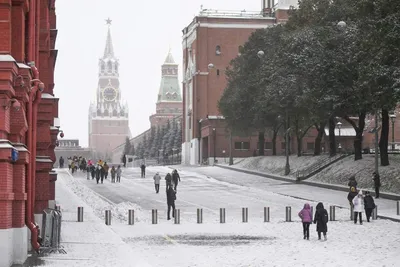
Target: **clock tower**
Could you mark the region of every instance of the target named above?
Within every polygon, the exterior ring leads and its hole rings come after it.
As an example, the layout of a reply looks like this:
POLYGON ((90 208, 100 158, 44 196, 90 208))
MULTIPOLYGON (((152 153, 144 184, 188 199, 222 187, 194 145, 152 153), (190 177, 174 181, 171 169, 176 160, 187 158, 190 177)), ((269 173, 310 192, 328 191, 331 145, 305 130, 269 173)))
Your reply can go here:
POLYGON ((111 152, 113 148, 125 142, 126 137, 131 137, 129 126, 129 113, 127 104, 123 103, 120 89, 119 76, 119 62, 114 53, 110 27, 111 25, 111 20, 107 19, 108 30, 106 44, 103 57, 99 59, 98 65, 99 69, 99 79, 96 94, 96 101, 92 102, 89 109, 89 147, 93 152, 96 159, 100 159, 108 160, 112 158, 111 152))

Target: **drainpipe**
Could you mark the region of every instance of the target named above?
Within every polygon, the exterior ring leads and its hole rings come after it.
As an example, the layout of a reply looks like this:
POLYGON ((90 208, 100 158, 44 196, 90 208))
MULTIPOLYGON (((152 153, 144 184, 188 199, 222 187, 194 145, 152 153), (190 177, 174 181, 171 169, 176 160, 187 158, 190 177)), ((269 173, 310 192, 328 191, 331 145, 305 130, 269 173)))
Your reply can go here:
POLYGON ((35 0, 36 7, 35 14, 36 19, 35 24, 36 35, 35 38, 35 50, 36 54, 35 63, 38 67, 39 65, 39 54, 40 49, 39 45, 40 37, 40 1, 35 0))
POLYGON ((29 27, 28 32, 29 30, 28 47, 28 51, 27 55, 28 61, 33 62, 35 61, 35 49, 34 51, 35 43, 35 0, 30 0, 29 5, 29 27))
MULTIPOLYGON (((30 153, 30 161, 28 166, 27 183, 26 181, 27 189, 27 198, 26 211, 25 222, 27 226, 31 232, 31 244, 33 249, 37 252, 39 252, 40 246, 38 242, 38 228, 34 221, 33 212, 34 214, 35 190, 34 191, 35 185, 34 180, 36 157, 36 150, 34 149, 36 145, 36 139, 34 135, 36 136, 34 120, 33 112, 34 107, 33 103, 35 94, 37 99, 41 97, 41 93, 40 91, 45 86, 37 79, 31 80, 35 85, 31 89, 29 96, 28 109, 28 131, 27 146, 30 153)), ((33 66, 31 67, 33 74, 34 78, 37 78, 39 74, 37 68, 33 66)))

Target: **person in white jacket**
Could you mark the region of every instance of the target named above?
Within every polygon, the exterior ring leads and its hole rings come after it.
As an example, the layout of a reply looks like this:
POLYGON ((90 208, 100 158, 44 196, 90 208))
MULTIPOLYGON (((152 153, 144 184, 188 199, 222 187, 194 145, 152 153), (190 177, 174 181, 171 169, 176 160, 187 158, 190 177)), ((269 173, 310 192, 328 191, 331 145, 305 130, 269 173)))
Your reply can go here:
POLYGON ((353 198, 352 202, 354 206, 354 210, 353 208, 354 214, 354 223, 357 224, 357 216, 359 216, 359 221, 362 226, 362 213, 364 206, 364 201, 362 192, 360 189, 357 196, 353 198))
POLYGON ((159 193, 159 190, 161 177, 158 172, 154 175, 153 179, 154 179, 156 193, 159 193))

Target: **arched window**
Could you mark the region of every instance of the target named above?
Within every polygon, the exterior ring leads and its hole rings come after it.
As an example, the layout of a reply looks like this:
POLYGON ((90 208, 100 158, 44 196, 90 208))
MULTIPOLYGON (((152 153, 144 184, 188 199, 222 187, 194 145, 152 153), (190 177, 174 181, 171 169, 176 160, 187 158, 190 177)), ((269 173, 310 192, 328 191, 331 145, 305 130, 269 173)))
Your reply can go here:
POLYGON ((101 114, 101 110, 99 108, 97 111, 97 115, 100 116, 101 114))
POLYGON ((107 108, 104 112, 104 116, 109 116, 109 112, 107 108))
POLYGON ((216 47, 216 55, 220 55, 222 51, 221 52, 221 47, 222 46, 218 45, 216 47))
POLYGON ((108 72, 110 72, 111 74, 112 70, 112 64, 110 60, 108 63, 108 72))
POLYGON ((118 72, 118 64, 115 64, 115 72, 118 72))
POLYGON ((243 52, 243 48, 244 49, 242 45, 241 44, 238 48, 238 53, 240 56, 243 52))
POLYGON ((101 70, 103 73, 105 69, 105 65, 103 61, 101 64, 101 70))

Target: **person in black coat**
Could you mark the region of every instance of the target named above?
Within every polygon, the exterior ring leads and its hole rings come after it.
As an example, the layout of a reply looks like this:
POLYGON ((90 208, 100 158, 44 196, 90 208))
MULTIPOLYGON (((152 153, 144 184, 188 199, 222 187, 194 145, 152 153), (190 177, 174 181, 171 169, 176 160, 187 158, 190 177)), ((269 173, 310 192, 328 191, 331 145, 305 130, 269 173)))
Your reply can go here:
POLYGON ((145 178, 145 171, 146 167, 144 163, 142 163, 140 167, 141 169, 141 178, 145 178))
POLYGON ((59 166, 60 168, 64 168, 64 158, 61 156, 59 160, 59 166))
POLYGON ((101 174, 101 169, 100 171, 101 166, 97 165, 96 168, 95 172, 97 184, 99 184, 99 182, 101 174))
POLYGON ((180 177, 176 169, 175 168, 172 174, 172 179, 174 186, 174 190, 177 191, 177 186, 179 181, 180 183, 180 177))
POLYGON ((379 198, 379 190, 381 185, 380 176, 380 175, 375 172, 373 174, 374 178, 373 178, 375 190, 375 194, 376 194, 375 198, 379 198))
POLYGON ((327 239, 327 233, 328 229, 327 228, 328 218, 328 214, 326 209, 324 208, 323 203, 321 203, 321 202, 317 204, 314 219, 314 224, 316 223, 317 225, 316 230, 318 234, 318 240, 321 240, 321 233, 323 233, 325 242, 327 239))
POLYGON ((370 192, 368 191, 365 192, 364 203, 364 208, 366 213, 367 221, 368 222, 370 222, 370 218, 373 210, 376 206, 374 202, 374 200, 370 194, 370 192))
POLYGON ((173 190, 172 185, 168 185, 167 188, 166 192, 167 196, 167 203, 168 207, 167 214, 167 219, 170 220, 170 213, 172 207, 172 217, 174 217, 175 213, 175 208, 176 192, 173 190))

